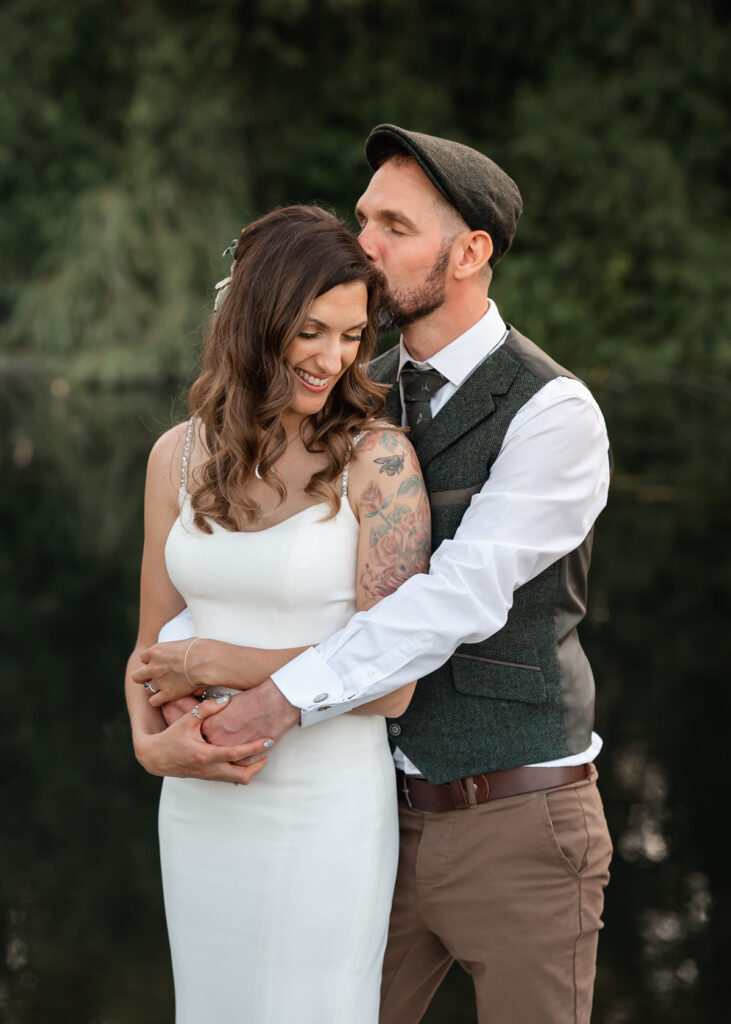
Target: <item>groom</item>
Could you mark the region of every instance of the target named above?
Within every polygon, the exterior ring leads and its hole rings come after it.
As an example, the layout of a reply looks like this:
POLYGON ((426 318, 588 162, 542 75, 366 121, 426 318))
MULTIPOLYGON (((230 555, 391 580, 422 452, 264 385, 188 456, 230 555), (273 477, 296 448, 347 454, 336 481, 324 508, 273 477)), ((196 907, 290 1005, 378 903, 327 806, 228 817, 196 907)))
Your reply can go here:
POLYGON ((592 763, 602 744, 593 731, 593 676, 575 631, 585 612, 593 523, 606 502, 609 474, 608 443, 602 415, 586 387, 503 319, 487 293, 494 268, 512 242, 523 204, 516 184, 486 156, 457 143, 383 124, 370 132, 365 151, 374 175, 356 207, 362 247, 387 280, 389 323, 401 329, 401 344, 373 363, 374 377, 391 384, 387 413, 409 426, 433 506, 433 554, 429 575, 417 576, 320 646, 307 651, 205 724, 210 742, 227 743, 264 735, 276 738, 293 725, 309 726, 419 678, 414 698, 404 716, 388 723, 397 768, 401 824, 401 855, 383 977, 381 1024, 418 1022, 452 962, 458 960, 473 978, 480 1024, 561 1024, 590 1021, 597 941, 611 849, 592 763))

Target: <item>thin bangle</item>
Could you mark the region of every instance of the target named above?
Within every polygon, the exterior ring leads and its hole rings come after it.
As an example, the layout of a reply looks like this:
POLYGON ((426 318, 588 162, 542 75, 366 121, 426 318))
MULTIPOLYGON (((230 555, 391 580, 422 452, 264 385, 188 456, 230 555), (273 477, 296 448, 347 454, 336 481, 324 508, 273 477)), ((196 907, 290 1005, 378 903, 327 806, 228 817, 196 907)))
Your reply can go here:
POLYGON ((191 649, 195 642, 201 638, 195 636, 191 641, 187 649, 184 656, 184 661, 183 668, 185 677, 192 689, 195 689, 196 685, 190 678, 188 674, 187 667, 187 661, 188 655, 191 649))

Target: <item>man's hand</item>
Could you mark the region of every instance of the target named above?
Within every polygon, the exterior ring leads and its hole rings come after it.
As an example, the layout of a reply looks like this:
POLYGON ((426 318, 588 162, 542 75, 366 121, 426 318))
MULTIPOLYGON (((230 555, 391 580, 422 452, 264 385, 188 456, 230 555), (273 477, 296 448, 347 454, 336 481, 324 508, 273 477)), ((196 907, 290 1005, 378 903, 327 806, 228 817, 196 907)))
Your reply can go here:
MULTIPOLYGON (((285 733, 300 721, 300 709, 289 703, 270 677, 258 687, 233 697, 224 711, 205 723, 202 729, 203 734, 210 744, 227 746, 245 743, 266 737, 278 742, 285 733)), ((249 763, 244 759, 241 763, 249 763)))
POLYGON ((175 723, 180 718, 191 711, 199 702, 195 697, 189 696, 163 704, 160 710, 167 725, 169 726, 175 723))
POLYGON ((266 752, 273 744, 269 738, 260 738, 248 743, 232 743, 216 746, 209 744, 202 735, 202 728, 207 720, 220 714, 225 706, 212 699, 196 705, 196 715, 189 713, 182 716, 172 725, 158 733, 133 735, 137 759, 147 771, 154 775, 201 779, 247 784, 266 764, 266 752), (239 766, 238 761, 246 761, 247 767, 239 766))

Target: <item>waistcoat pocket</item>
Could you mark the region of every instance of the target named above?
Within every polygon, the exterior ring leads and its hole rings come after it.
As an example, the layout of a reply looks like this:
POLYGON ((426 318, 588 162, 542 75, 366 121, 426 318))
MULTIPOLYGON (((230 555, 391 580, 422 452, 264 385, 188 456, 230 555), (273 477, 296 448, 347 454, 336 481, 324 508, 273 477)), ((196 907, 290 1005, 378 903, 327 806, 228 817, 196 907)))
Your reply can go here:
POLYGON ((533 704, 545 703, 547 698, 546 688, 543 673, 539 666, 535 666, 492 659, 481 656, 456 653, 451 658, 452 679, 454 687, 458 692, 474 696, 533 704))

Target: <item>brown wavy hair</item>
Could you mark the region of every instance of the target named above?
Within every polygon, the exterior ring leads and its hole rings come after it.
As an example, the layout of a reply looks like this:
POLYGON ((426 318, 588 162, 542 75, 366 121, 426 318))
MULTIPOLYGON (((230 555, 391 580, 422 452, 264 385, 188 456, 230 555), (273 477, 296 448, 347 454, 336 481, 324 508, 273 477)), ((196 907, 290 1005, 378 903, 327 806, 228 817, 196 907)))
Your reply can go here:
POLYGON ((191 493, 195 525, 210 534, 209 519, 234 532, 242 519, 250 525, 262 511, 246 491, 256 466, 262 479, 269 481, 283 502, 287 489, 272 469, 288 443, 280 418, 295 394, 293 375, 285 362, 285 353, 305 323, 314 299, 340 284, 361 280, 368 288, 368 322, 355 360, 335 385, 322 410, 307 420, 307 439, 299 428, 307 450, 327 454, 327 466, 312 475, 304 491, 330 504, 331 516, 340 509, 340 494, 335 485, 352 453, 354 436, 380 414, 384 406, 383 387, 370 379, 366 368, 375 346, 374 312, 381 299, 382 280, 347 226, 332 214, 317 206, 293 206, 274 210, 243 229, 236 246, 230 284, 210 324, 202 351, 201 370, 189 393, 190 411, 200 422, 208 457, 195 473, 191 493))

